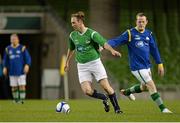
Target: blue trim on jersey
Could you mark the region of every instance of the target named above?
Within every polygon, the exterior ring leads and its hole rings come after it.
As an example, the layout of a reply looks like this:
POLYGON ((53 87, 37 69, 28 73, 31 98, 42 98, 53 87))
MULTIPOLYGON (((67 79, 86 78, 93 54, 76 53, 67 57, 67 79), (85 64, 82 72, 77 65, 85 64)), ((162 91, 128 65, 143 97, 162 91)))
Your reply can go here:
POLYGON ((26 48, 22 45, 20 45, 15 48, 10 45, 8 47, 7 45, 5 52, 4 51, 3 66, 7 68, 8 68, 9 74, 9 75, 14 76, 19 76, 24 74, 24 65, 26 64, 30 66, 31 64, 31 58, 29 53, 26 48))
POLYGON ((150 59, 150 55, 152 55, 156 63, 158 64, 162 63, 155 39, 152 35, 152 32, 146 29, 145 30, 143 33, 138 32, 135 28, 131 28, 133 29, 130 29, 131 35, 131 39, 129 42, 129 38, 128 31, 126 31, 122 34, 116 38, 108 40, 108 44, 114 47, 120 46, 126 44, 128 47, 128 51, 130 67, 132 71, 143 69, 147 69, 151 67, 150 59))

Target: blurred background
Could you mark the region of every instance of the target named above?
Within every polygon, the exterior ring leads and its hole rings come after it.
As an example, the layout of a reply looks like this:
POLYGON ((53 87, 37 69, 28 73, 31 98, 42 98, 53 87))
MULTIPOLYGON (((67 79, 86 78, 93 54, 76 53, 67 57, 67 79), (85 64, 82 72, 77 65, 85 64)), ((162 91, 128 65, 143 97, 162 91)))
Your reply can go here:
MULTIPOLYGON (((78 80, 76 64, 74 60, 71 63, 71 68, 68 74, 60 74, 60 72, 63 56, 67 53, 68 39, 69 34, 72 30, 70 22, 70 15, 80 10, 85 12, 86 18, 85 25, 101 33, 105 38, 109 39, 117 36, 128 29, 135 26, 135 15, 139 12, 144 12, 147 16, 149 22, 147 28, 153 31, 158 44, 162 59, 164 63, 165 71, 165 77, 162 78, 157 75, 157 65, 154 63, 152 70, 154 80, 163 98, 170 99, 180 99, 180 21, 180 0, 28 0, 0 0, 0 53, 1 55, 0 62, 3 55, 5 47, 10 44, 10 34, 15 33, 19 34, 21 44, 25 44, 30 53, 32 58, 32 65, 27 80, 27 99, 55 99, 64 98, 65 92, 70 99, 83 98, 87 98, 82 92, 78 80)), ((128 63, 127 46, 116 49, 122 53, 122 58, 113 58, 109 52, 103 51, 102 55, 102 59, 108 73, 112 85, 117 91, 122 88, 126 88, 138 82, 131 74, 128 63)), ((0 99, 10 99, 11 95, 9 85, 9 80, 1 75, 0 88, 0 99)), ((95 88, 100 89, 98 85, 94 83, 95 88)), ((146 98, 146 95, 141 95, 141 98, 146 98)))

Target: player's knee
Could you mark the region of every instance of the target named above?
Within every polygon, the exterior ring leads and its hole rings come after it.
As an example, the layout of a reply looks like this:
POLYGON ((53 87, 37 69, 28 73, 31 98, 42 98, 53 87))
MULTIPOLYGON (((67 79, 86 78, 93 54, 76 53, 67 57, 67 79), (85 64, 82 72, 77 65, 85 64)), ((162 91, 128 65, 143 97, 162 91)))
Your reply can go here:
POLYGON ((143 85, 140 86, 141 91, 146 91, 147 90, 147 86, 143 84, 143 85))
POLYGON ((103 89, 109 94, 110 95, 114 93, 114 89, 110 86, 106 88, 103 89))
POLYGON ((152 93, 156 92, 156 88, 154 84, 153 83, 149 83, 147 84, 146 85, 146 86, 149 92, 152 93))
POLYGON ((84 93, 87 95, 91 96, 93 94, 93 90, 88 88, 86 88, 85 90, 84 88, 84 93))
POLYGON ((26 87, 23 85, 22 85, 18 87, 20 88, 18 89, 22 90, 26 90, 26 87))
POLYGON ((12 86, 11 89, 13 91, 17 90, 19 88, 16 86, 12 86))

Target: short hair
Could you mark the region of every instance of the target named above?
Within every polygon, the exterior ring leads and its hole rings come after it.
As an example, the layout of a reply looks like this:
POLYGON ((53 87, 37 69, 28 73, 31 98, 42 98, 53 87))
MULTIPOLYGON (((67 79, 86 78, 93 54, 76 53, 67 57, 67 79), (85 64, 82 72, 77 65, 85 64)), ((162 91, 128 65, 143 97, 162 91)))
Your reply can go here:
POLYGON ((142 16, 146 17, 147 20, 147 18, 145 14, 142 12, 139 13, 137 13, 136 18, 137 20, 137 17, 144 17, 142 16))
POLYGON ((85 15, 84 12, 80 11, 76 12, 78 13, 71 14, 71 17, 75 17, 79 20, 82 20, 84 23, 85 19, 85 15))
POLYGON ((18 35, 16 33, 14 33, 10 35, 12 36, 10 37, 16 36, 14 37, 18 37, 18 35))

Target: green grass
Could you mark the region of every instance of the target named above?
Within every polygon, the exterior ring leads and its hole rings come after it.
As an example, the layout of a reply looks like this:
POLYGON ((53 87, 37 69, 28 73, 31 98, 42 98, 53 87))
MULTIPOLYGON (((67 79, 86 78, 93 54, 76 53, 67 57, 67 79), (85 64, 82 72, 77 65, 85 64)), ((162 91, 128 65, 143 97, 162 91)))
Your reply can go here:
POLYGON ((56 100, 26 100, 25 104, 21 105, 22 104, 15 104, 10 100, 0 100, 0 122, 9 121, 18 121, 18 122, 22 121, 27 121, 31 122, 36 121, 55 121, 62 122, 66 121, 87 122, 85 121, 93 122, 97 121, 98 122, 114 122, 114 121, 118 122, 123 121, 123 122, 128 121, 142 121, 146 122, 151 121, 157 121, 155 122, 162 121, 162 122, 169 121, 180 121, 180 100, 172 101, 165 101, 167 106, 175 113, 172 114, 162 114, 153 102, 149 100, 138 100, 134 101, 124 100, 119 100, 121 106, 124 113, 119 115, 114 113, 111 105, 111 111, 108 113, 105 112, 101 103, 101 101, 93 100, 70 100, 68 103, 70 104, 71 110, 70 114, 66 115, 67 114, 56 113, 55 110, 56 104, 60 101, 56 100))

